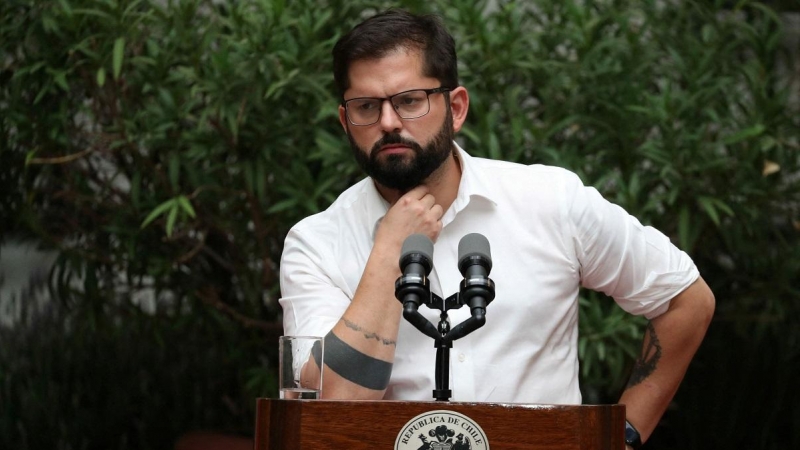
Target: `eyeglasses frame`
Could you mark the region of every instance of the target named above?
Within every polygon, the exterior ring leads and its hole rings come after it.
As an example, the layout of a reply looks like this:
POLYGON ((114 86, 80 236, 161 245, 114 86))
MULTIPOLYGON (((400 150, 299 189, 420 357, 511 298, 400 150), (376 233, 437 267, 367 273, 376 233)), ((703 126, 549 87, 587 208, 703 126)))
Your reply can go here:
POLYGON ((349 123, 354 126, 371 126, 380 121, 383 109, 380 108, 377 118, 374 122, 366 124, 358 124, 354 123, 350 116, 348 107, 347 106, 349 102, 368 99, 371 100, 379 100, 382 106, 384 101, 389 101, 398 116, 401 120, 414 120, 425 116, 430 113, 430 95, 438 93, 451 92, 454 88, 440 86, 439 88, 423 89, 411 89, 397 93, 387 97, 357 97, 341 101, 341 105, 345 110, 345 114, 349 123), (425 113, 415 117, 409 118, 404 118, 398 114, 391 101, 394 97, 414 91, 422 91, 426 93, 426 98, 428 101, 428 109, 425 113))

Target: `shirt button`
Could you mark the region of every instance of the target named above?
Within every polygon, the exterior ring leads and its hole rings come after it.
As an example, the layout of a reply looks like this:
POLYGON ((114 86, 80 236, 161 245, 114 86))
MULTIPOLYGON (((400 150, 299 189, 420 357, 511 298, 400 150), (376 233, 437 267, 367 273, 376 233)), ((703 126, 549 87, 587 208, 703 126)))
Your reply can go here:
POLYGON ((460 355, 459 353, 458 359, 460 362, 464 362, 466 359, 466 355, 462 353, 460 355))

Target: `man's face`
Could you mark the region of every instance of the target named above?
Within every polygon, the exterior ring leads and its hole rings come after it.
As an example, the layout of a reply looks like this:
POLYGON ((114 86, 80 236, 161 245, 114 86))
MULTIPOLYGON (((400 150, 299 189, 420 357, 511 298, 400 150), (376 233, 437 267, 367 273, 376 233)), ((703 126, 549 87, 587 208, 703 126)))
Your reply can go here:
POLYGON ((447 158, 452 152, 453 131, 452 126, 452 118, 448 108, 447 115, 439 130, 429 143, 423 146, 412 138, 405 138, 399 133, 394 132, 386 134, 375 143, 370 150, 361 147, 356 141, 351 131, 347 133, 355 158, 360 167, 371 177, 383 186, 405 192, 423 183, 447 158), (406 151, 396 153, 388 150, 396 146, 410 149, 410 154, 406 151))
MULTIPOLYGON (((356 160, 362 169, 380 185, 403 192, 423 183, 453 152, 453 120, 447 98, 442 92, 429 95, 430 113, 415 119, 401 119, 389 101, 382 102, 380 118, 375 124, 364 126, 353 125, 347 118, 344 109, 340 107, 340 120, 345 128, 356 160)), ((380 59, 357 61, 351 65, 349 73, 351 86, 345 94, 345 100, 360 97, 388 97, 397 93, 413 89, 428 89, 441 87, 437 79, 422 76, 422 58, 418 51, 397 50, 380 59)))

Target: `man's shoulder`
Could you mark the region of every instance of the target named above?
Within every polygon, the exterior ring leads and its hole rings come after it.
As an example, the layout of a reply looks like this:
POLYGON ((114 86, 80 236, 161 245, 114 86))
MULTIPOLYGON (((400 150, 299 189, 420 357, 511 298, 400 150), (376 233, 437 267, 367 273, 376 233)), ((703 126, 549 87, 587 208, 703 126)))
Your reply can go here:
POLYGON ((565 184, 581 183, 577 174, 570 170, 562 167, 540 164, 528 164, 478 157, 471 157, 476 169, 493 184, 498 183, 505 183, 513 185, 517 185, 521 183, 528 184, 532 183, 553 188, 565 184))
POLYGON ((348 226, 346 222, 364 220, 368 218, 370 210, 379 199, 375 198, 374 189, 370 178, 365 178, 347 189, 338 196, 331 205, 321 211, 306 217, 292 227, 292 232, 306 232, 324 236, 328 235, 335 236, 341 227, 348 226))

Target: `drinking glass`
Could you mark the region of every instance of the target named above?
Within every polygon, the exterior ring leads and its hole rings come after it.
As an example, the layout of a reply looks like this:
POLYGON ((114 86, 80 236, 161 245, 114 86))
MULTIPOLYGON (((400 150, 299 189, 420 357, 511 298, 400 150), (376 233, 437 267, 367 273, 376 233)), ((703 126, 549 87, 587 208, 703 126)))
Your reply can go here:
POLYGON ((322 337, 310 336, 280 336, 279 341, 279 387, 281 399, 319 399, 321 395, 322 380, 323 374, 324 341, 322 337))

